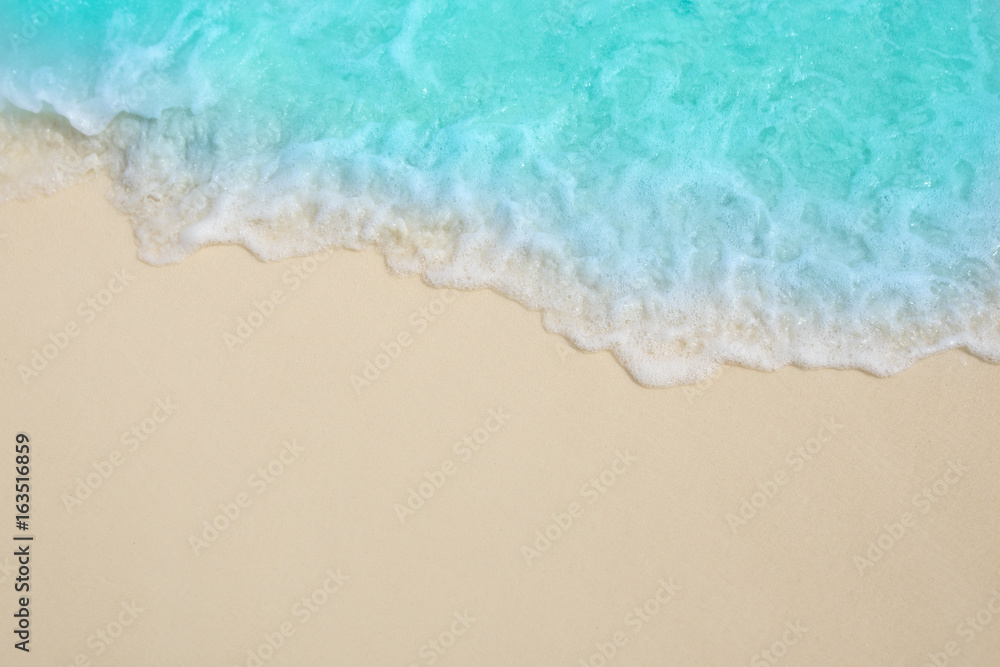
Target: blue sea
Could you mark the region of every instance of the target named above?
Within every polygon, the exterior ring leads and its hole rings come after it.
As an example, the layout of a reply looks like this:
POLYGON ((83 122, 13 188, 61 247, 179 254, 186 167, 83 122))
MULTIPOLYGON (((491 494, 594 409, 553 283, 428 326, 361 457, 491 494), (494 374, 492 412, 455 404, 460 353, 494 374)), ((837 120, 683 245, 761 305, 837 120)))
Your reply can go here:
POLYGON ((544 313, 544 325, 585 349, 610 349, 641 384, 661 386, 697 381, 725 362, 767 370, 784 366, 856 368, 887 376, 938 350, 963 347, 981 358, 1000 362, 1000 4, 992 0, 515 0, 193 1, 5 0, 0 8, 0 198, 28 197, 64 188, 96 172, 111 176, 111 201, 131 218, 141 259, 153 263, 177 262, 206 244, 241 244, 267 261, 331 247, 378 250, 396 272, 421 274, 434 285, 494 290, 544 313))

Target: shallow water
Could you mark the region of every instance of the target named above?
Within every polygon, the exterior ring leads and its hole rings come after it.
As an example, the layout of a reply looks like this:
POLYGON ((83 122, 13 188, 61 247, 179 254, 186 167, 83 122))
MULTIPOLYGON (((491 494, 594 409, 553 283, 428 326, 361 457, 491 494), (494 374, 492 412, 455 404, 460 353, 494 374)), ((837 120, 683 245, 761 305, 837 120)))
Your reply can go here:
POLYGON ((0 197, 24 196, 65 186, 88 171, 107 171, 114 181, 113 199, 132 219, 143 260, 174 262, 207 243, 241 243, 268 260, 329 246, 379 248, 397 271, 421 272, 437 285, 493 288, 545 313, 545 324, 587 349, 611 348, 640 382, 663 386, 704 378, 721 362, 770 369, 785 365, 853 367, 888 375, 937 350, 963 346, 984 358, 1000 361, 1000 208, 997 204, 1000 128, 1000 10, 993 3, 919 0, 876 1, 446 2, 439 0, 341 2, 336 8, 289 0, 260 3, 162 1, 128 3, 68 0, 0 5, 0 145, 0 197))

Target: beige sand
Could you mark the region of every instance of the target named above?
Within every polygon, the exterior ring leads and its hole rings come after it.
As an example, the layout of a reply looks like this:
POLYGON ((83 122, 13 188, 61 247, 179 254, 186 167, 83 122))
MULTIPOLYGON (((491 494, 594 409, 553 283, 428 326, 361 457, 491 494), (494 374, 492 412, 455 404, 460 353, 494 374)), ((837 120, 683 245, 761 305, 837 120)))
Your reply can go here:
POLYGON ((14 439, 19 431, 31 437, 31 653, 14 650, 15 558, 0 556, 0 665, 433 665, 998 665, 1000 656, 1000 369, 958 351, 933 358, 892 379, 875 379, 859 372, 787 370, 769 374, 730 367, 699 387, 652 390, 636 385, 608 353, 582 354, 542 329, 539 315, 492 293, 438 292, 415 278, 393 277, 374 253, 331 252, 327 258, 264 264, 237 247, 209 248, 175 266, 153 267, 137 262, 129 225, 103 198, 105 182, 92 182, 48 199, 0 206, 3 327, 2 417, 3 554, 13 554, 14 439))

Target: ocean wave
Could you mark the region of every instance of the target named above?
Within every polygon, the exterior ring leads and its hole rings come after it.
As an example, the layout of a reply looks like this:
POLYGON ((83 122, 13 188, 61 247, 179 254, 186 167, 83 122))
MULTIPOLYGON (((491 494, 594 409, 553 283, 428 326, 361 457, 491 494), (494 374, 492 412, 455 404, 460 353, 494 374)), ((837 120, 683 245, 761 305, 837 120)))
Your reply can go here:
POLYGON ((125 10, 108 3, 55 3, 46 24, 0 53, 0 198, 25 197, 62 188, 96 171, 112 177, 112 201, 131 218, 142 260, 173 263, 208 244, 236 242, 267 261, 331 247, 378 249, 395 272, 420 274, 437 286, 493 289, 545 314, 543 324, 586 350, 611 349, 639 382, 653 387, 699 381, 724 362, 769 370, 784 366, 855 368, 886 376, 938 351, 962 346, 983 359, 1000 362, 1000 218, 997 197, 1000 41, 996 9, 931 6, 908 14, 911 3, 744 3, 583 3, 466 5, 419 0, 302 9, 295 1, 272 3, 266 11, 176 1, 125 10))

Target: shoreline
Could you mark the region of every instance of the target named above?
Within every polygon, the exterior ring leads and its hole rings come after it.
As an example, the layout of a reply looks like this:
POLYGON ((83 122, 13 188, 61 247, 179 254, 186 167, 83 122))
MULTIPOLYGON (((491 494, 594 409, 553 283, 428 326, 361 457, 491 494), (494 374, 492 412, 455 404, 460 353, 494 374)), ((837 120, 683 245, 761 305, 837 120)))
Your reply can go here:
MULTIPOLYGON (((552 244, 531 232, 504 232, 487 224, 454 240, 462 224, 448 222, 439 227, 382 213, 383 204, 363 197, 327 200, 308 189, 292 193, 302 200, 290 204, 283 188, 216 201, 224 212, 195 221, 222 191, 216 182, 183 192, 154 185, 139 192, 108 187, 118 209, 134 215, 139 256, 154 266, 178 263, 201 249, 238 244, 268 262, 348 249, 376 253, 396 275, 418 275, 425 283, 465 291, 490 290, 542 315, 543 326, 585 351, 609 350, 639 385, 652 389, 703 382, 717 367, 728 365, 769 372, 789 365, 803 369, 855 369, 879 377, 896 376, 919 361, 952 350, 962 350, 990 363, 1000 363, 1000 313, 982 285, 951 284, 955 261, 969 271, 988 272, 987 266, 962 254, 961 245, 952 250, 950 269, 928 274, 911 281, 900 264, 878 270, 852 265, 849 292, 827 284, 827 289, 861 310, 853 311, 826 301, 813 278, 803 283, 792 262, 774 260, 735 268, 720 259, 712 267, 720 273, 707 283, 693 276, 698 272, 680 259, 676 270, 685 276, 667 291, 649 274, 611 271, 607 277, 591 266, 588 278, 568 245, 570 236, 552 244), (303 214, 299 207, 329 209, 325 216, 345 218, 328 227, 319 213, 303 214), (947 283, 953 291, 947 306, 931 294, 947 283), (269 194, 284 204, 260 208, 260 198, 269 194), (798 284, 794 306, 784 292, 788 284, 798 284), (229 225, 224 220, 255 219, 259 224, 229 225), (870 304, 883 300, 884 312, 870 304)), ((19 112, 0 119, 1 131, 10 143, 10 167, 24 193, 80 180, 108 185, 107 163, 122 159, 107 145, 135 118, 125 117, 96 137, 84 137, 62 117, 19 112), (40 150, 58 165, 48 173, 34 157, 40 150)), ((812 268, 826 276, 822 260, 812 268)))

